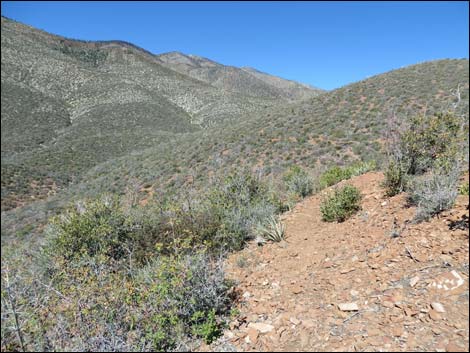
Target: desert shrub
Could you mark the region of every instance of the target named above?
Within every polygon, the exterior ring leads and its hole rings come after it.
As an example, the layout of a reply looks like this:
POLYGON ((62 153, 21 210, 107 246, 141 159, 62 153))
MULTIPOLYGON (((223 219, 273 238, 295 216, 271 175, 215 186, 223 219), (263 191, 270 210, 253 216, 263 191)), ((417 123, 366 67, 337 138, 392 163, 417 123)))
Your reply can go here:
POLYGON ((347 169, 351 175, 352 176, 356 176, 364 174, 368 172, 373 171, 377 169, 377 165, 376 161, 372 160, 368 160, 370 161, 364 161, 356 162, 349 166, 347 169))
POLYGON ((460 195, 469 195, 469 183, 468 182, 461 184, 459 187, 458 191, 460 195))
POLYGON ((36 300, 21 308, 25 311, 30 311, 34 320, 22 325, 25 342, 31 347, 36 347, 48 350, 83 351, 130 351, 138 349, 145 351, 165 351, 179 349, 188 350, 188 342, 196 338, 201 338, 209 343, 220 334, 222 322, 229 311, 230 301, 227 292, 230 285, 225 279, 221 261, 199 251, 193 254, 187 254, 179 256, 163 256, 153 259, 146 266, 128 271, 116 271, 101 264, 98 259, 89 258, 87 267, 70 267, 65 271, 54 273, 47 287, 37 286, 30 290, 36 300))
POLYGON ((90 65, 96 67, 103 63, 107 59, 107 52, 97 48, 89 47, 85 45, 75 45, 72 43, 62 40, 54 49, 58 50, 64 54, 68 55, 74 58, 90 65))
POLYGON ((350 185, 345 185, 343 188, 336 189, 325 198, 322 201, 320 208, 323 220, 329 222, 337 221, 338 222, 342 222, 360 209, 361 194, 358 189, 350 185))
POLYGON ((402 134, 401 145, 409 164, 408 174, 415 175, 420 175, 436 166, 448 169, 452 167, 452 162, 455 158, 455 154, 457 153, 455 144, 460 128, 461 122, 456 116, 450 113, 445 114, 439 113, 431 117, 420 115, 416 116, 411 119, 409 129, 402 134))
POLYGON ((343 180, 349 179, 349 178, 363 174, 376 169, 376 161, 360 161, 354 163, 349 166, 345 167, 341 167, 337 166, 332 167, 323 173, 320 178, 320 187, 325 188, 333 185, 343 180))
POLYGON ((236 250, 241 248, 246 240, 252 238, 254 235, 252 230, 256 224, 276 213, 279 212, 280 202, 278 198, 272 196, 272 191, 267 184, 262 181, 260 177, 247 173, 237 173, 229 176, 222 180, 218 181, 209 194, 208 199, 207 211, 214 215, 214 218, 218 220, 220 226, 214 239, 215 246, 227 250, 236 250))
POLYGON ((275 242, 279 242, 285 239, 285 226, 278 217, 271 216, 262 223, 258 224, 255 229, 256 234, 263 238, 263 239, 268 240, 275 242))
POLYGON ((350 170, 342 168, 338 166, 334 166, 323 173, 320 178, 320 184, 322 188, 328 187, 333 185, 336 184, 342 180, 348 179, 352 176, 350 170))
POLYGON ((408 168, 406 164, 399 160, 394 162, 393 160, 388 163, 384 173, 385 179, 382 186, 385 188, 385 192, 386 196, 393 196, 405 190, 405 189, 408 184, 410 177, 407 173, 408 168))
POLYGON ((203 338, 208 344, 221 333, 221 324, 217 317, 228 312, 229 304, 227 293, 229 285, 225 279, 221 261, 215 261, 202 252, 195 255, 187 255, 180 257, 169 257, 159 258, 141 270, 136 276, 135 280, 137 284, 133 289, 130 298, 143 314, 136 324, 152 344, 152 348, 158 350, 165 350, 174 349, 179 342, 184 341, 184 337, 192 335, 203 338))
POLYGON ((50 239, 48 251, 55 256, 60 256, 66 261, 78 260, 83 257, 90 256, 88 257, 100 256, 110 259, 118 260, 126 255, 126 247, 132 236, 132 227, 128 219, 121 210, 118 198, 106 196, 97 200, 78 204, 74 207, 67 210, 60 215, 53 218, 50 223, 48 231, 50 239))
POLYGON ((462 123, 461 119, 452 113, 438 113, 430 117, 419 115, 413 117, 407 125, 398 126, 397 122, 391 120, 387 140, 388 164, 386 168, 384 186, 389 197, 407 189, 413 176, 421 175, 433 169, 438 169, 444 172, 451 171, 455 163, 460 161, 463 157, 462 150, 462 143, 466 138, 463 134, 462 123))
POLYGON ((307 172, 303 169, 298 166, 292 166, 285 174, 283 178, 287 188, 287 190, 298 195, 303 198, 307 196, 312 194, 314 190, 314 184, 313 180, 307 172))
POLYGON ((452 207, 458 194, 459 169, 456 165, 453 170, 449 171, 444 169, 436 170, 415 178, 410 182, 408 201, 412 204, 417 206, 417 211, 415 217, 416 221, 426 220, 435 215, 443 211, 452 207))

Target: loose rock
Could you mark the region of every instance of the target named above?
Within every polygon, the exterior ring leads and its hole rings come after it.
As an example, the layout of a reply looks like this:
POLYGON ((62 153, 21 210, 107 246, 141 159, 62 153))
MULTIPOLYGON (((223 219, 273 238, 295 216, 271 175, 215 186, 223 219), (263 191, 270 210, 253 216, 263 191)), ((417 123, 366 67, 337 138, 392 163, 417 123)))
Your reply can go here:
POLYGON ((270 332, 275 328, 272 325, 263 323, 252 323, 252 322, 248 324, 248 328, 252 328, 260 332, 261 333, 265 333, 270 332))
POLYGON ((358 311, 359 309, 358 305, 356 303, 350 302, 352 303, 339 303, 338 306, 341 311, 358 311))

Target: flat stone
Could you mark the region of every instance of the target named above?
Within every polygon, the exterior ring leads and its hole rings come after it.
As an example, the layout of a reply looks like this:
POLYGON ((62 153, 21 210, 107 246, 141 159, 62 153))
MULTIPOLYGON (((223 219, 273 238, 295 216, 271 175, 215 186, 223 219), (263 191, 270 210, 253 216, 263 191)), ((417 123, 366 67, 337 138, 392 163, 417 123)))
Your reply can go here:
POLYGON ((355 271, 355 268, 347 268, 342 270, 341 269, 340 274, 345 274, 350 272, 355 271))
POLYGON ((258 340, 259 335, 259 331, 253 328, 249 328, 248 332, 247 333, 247 337, 249 337, 250 342, 254 344, 256 344, 258 340))
POLYGON ((433 302, 432 304, 431 302, 431 307, 438 313, 445 313, 445 310, 442 304, 437 302, 433 302))
POLYGON ((309 334, 305 331, 301 331, 300 336, 300 344, 302 348, 305 348, 309 343, 309 334))
POLYGON ((441 315, 437 312, 434 310, 430 310, 429 312, 429 316, 432 320, 436 321, 441 320, 441 315))
POLYGON ((447 352, 465 352, 466 350, 466 349, 451 342, 452 343, 447 344, 446 349, 447 352))
POLYGON ((391 301, 384 301, 383 300, 382 304, 384 307, 391 308, 392 308, 396 305, 391 301))
POLYGON ((291 323, 295 325, 299 325, 301 322, 301 321, 294 317, 291 317, 290 320, 291 323))
POLYGON ((275 328, 272 325, 263 323, 255 323, 251 322, 248 324, 248 328, 252 328, 260 332, 261 333, 266 333, 270 332, 275 328))
POLYGON ((355 290, 351 290, 350 293, 352 296, 358 296, 359 294, 359 292, 355 290))
POLYGON ((341 311, 358 311, 359 309, 358 305, 355 303, 349 302, 351 303, 339 303, 338 306, 341 311))
POLYGON ((393 336, 398 337, 402 336, 404 332, 403 327, 396 327, 392 328, 392 334, 393 336))
POLYGON ((313 328, 315 325, 313 320, 309 319, 305 320, 302 320, 302 325, 308 329, 313 328))
POLYGON ((383 334, 381 330, 374 328, 372 328, 367 330, 367 335, 370 337, 378 336, 383 334))
POLYGON ((417 284, 420 279, 420 277, 419 276, 415 276, 413 277, 409 280, 409 283, 412 288, 413 287, 417 284))

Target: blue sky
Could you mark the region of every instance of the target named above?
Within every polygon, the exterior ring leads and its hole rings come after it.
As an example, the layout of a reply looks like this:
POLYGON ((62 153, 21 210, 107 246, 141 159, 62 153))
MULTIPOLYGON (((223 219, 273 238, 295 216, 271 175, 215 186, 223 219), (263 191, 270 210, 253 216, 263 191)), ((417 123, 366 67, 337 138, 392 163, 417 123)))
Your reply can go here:
POLYGON ((89 40, 101 40, 118 39, 131 42, 154 53, 176 51, 203 56, 227 65, 250 66, 275 75, 327 89, 331 89, 400 67, 425 61, 446 58, 468 58, 469 27, 468 2, 242 2, 13 2, 1 2, 2 15, 47 31, 68 37, 89 40))

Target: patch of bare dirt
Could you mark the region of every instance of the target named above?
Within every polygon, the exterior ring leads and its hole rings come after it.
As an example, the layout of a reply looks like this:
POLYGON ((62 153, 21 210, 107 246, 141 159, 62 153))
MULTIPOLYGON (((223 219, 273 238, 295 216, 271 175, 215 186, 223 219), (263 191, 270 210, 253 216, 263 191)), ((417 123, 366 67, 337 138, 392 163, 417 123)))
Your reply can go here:
POLYGON ((242 351, 469 351, 469 292, 468 281, 469 271, 468 196, 459 196, 454 208, 427 222, 416 224, 411 223, 415 209, 407 208, 404 194, 389 198, 384 197, 380 184, 383 179, 382 173, 369 173, 341 183, 349 183, 359 188, 363 195, 362 210, 344 223, 328 223, 321 221, 320 206, 321 194, 306 199, 283 217, 287 230, 286 242, 259 246, 251 244, 243 251, 233 254, 227 261, 228 276, 238 282, 237 290, 241 293, 239 306, 240 314, 212 349, 224 346, 242 351))

